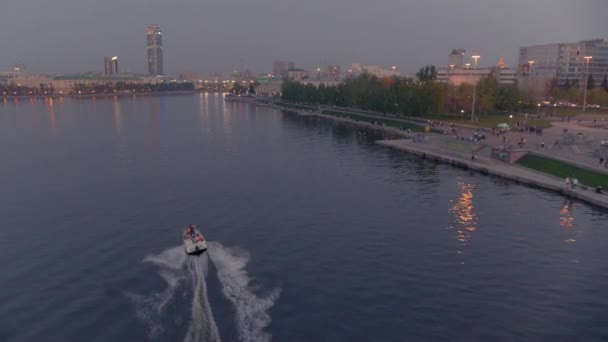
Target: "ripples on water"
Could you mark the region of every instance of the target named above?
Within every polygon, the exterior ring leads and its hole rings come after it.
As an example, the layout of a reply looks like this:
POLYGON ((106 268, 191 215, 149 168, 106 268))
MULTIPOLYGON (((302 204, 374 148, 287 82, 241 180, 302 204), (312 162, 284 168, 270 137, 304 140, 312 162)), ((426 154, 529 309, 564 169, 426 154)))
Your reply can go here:
POLYGON ((608 340, 608 267, 605 263, 608 220, 607 212, 554 194, 424 160, 373 145, 383 133, 238 103, 224 104, 221 95, 205 94, 188 96, 3 101, 0 111, 0 154, 3 158, 0 216, 0 340, 239 340, 243 341, 444 340, 608 340), (187 259, 179 246, 182 225, 196 222, 211 241, 207 257, 187 259))

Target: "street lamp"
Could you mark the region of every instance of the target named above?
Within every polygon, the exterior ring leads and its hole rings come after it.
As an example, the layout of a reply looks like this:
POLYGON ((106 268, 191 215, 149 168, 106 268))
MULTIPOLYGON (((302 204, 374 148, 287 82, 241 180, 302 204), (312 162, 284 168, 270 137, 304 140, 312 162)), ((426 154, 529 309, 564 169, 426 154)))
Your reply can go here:
POLYGON ((530 66, 529 71, 529 76, 532 76, 533 63, 534 65, 535 61, 533 60, 529 60, 528 62, 530 66))
POLYGON ((464 119, 464 112, 465 112, 463 108, 461 111, 461 116, 463 121, 464 119))
POLYGON ((586 62, 586 70, 584 84, 584 93, 583 112, 587 111, 586 110, 586 101, 588 84, 588 80, 589 64, 590 60, 594 57, 590 56, 585 56, 584 58, 586 62))
POLYGON ((454 64, 450 64, 449 66, 450 68, 450 72, 451 70, 448 80, 448 84, 449 84, 453 83, 450 81, 452 81, 453 71, 455 66, 454 64))
MULTIPOLYGON (((471 116, 471 121, 474 121, 475 111, 476 93, 476 89, 477 81, 475 81, 474 84, 473 98, 471 116)), ((473 55, 472 57, 474 60, 474 71, 475 69, 476 71, 478 59, 481 57, 478 55, 473 55)))

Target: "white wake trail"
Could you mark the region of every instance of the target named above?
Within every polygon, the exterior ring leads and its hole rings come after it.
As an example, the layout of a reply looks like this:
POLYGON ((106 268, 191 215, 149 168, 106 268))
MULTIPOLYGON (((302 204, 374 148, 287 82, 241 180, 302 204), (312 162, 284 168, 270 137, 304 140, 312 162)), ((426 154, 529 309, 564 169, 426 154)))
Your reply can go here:
POLYGON ((188 258, 187 263, 187 267, 192 277, 193 294, 191 323, 185 338, 184 342, 211 341, 220 341, 218 329, 208 300, 207 291, 206 279, 208 272, 208 255, 206 253, 200 256, 188 258))
POLYGON ((265 297, 260 297, 254 293, 249 284, 250 279, 245 268, 250 258, 248 254, 242 251, 225 247, 219 243, 215 242, 208 242, 208 253, 217 270, 218 278, 222 286, 222 290, 225 297, 234 304, 236 311, 236 320, 238 331, 239 339, 244 342, 255 341, 271 341, 271 335, 263 330, 271 323, 271 318, 268 313, 268 311, 279 297, 280 293, 280 289, 276 289, 265 297))
POLYGON ((149 327, 148 339, 156 339, 165 328, 163 321, 167 319, 164 314, 164 310, 174 297, 174 295, 182 280, 191 279, 193 290, 191 308, 191 321, 185 338, 187 342, 207 341, 211 342, 220 341, 218 330, 208 301, 206 279, 208 268, 208 256, 204 254, 198 257, 190 257, 185 254, 183 246, 180 245, 169 249, 157 255, 148 256, 142 261, 152 264, 158 268, 158 274, 167 282, 167 288, 161 292, 146 296, 128 293, 127 296, 133 300, 135 304, 137 317, 143 320, 149 327))

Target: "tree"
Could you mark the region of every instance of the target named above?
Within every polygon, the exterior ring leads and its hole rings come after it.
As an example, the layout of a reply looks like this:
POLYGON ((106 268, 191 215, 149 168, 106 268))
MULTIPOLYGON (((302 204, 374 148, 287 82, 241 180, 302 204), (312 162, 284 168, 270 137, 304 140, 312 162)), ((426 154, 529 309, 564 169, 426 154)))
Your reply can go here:
POLYGON ((591 74, 589 74, 586 85, 587 87, 587 89, 593 89, 595 85, 594 82, 593 75, 591 74))
POLYGON ((437 72, 435 66, 433 65, 427 65, 424 67, 419 69, 419 70, 416 74, 417 77, 420 82, 430 81, 435 80, 437 76, 437 72))
POLYGON ((522 94, 516 85, 500 85, 498 88, 495 99, 495 109, 506 111, 510 113, 519 110, 521 106, 522 98, 522 94))
POLYGON ((247 88, 243 86, 238 82, 235 82, 232 87, 231 92, 235 94, 241 94, 246 92, 247 90, 247 88))
POLYGON ((608 92, 608 75, 604 75, 604 77, 601 84, 601 88, 602 88, 606 91, 608 92))
POLYGON ((476 85, 477 89, 477 97, 476 101, 477 109, 480 113, 482 112, 487 113, 494 108, 498 86, 498 82, 491 74, 486 77, 482 78, 476 85))

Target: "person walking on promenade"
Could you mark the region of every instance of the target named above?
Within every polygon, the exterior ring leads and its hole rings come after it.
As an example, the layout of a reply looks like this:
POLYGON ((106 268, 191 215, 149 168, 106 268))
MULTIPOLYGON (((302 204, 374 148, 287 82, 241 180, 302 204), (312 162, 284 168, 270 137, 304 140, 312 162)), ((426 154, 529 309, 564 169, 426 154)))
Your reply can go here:
POLYGON ((568 189, 570 189, 571 185, 570 177, 566 177, 565 182, 567 190, 568 189))
POLYGON ((600 157, 600 161, 599 165, 601 166, 603 164, 604 158, 602 157, 600 157))

